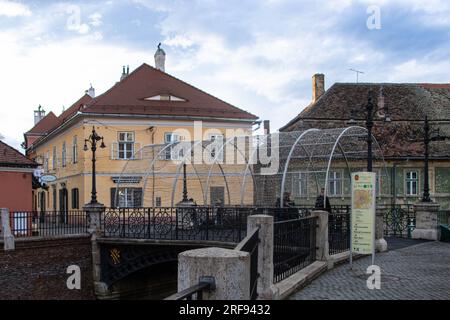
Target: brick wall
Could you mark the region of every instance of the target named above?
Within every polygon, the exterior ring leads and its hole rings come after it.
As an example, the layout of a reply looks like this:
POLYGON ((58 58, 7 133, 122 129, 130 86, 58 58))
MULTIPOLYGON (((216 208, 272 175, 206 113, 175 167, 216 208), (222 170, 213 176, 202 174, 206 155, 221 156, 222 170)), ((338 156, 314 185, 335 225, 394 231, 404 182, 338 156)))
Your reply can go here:
POLYGON ((28 240, 16 241, 16 249, 12 251, 4 251, 2 243, 0 249, 0 299, 62 299, 66 300, 79 299, 94 299, 92 272, 91 245, 89 236, 82 237, 28 240), (68 265, 78 265, 81 270, 81 290, 69 290, 65 284, 70 275, 66 273, 68 265))

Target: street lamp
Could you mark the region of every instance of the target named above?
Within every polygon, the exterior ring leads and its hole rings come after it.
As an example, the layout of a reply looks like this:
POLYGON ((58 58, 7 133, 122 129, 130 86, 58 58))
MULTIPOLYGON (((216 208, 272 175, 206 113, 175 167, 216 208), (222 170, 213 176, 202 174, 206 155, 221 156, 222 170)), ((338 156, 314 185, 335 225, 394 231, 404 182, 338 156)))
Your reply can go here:
POLYGON ((91 146, 92 156, 92 183, 91 200, 90 204, 97 204, 96 179, 96 169, 95 165, 96 161, 95 153, 97 149, 97 142, 101 140, 101 143, 100 148, 103 148, 102 149, 106 147, 104 143, 103 138, 98 135, 95 130, 95 127, 93 127, 92 132, 88 139, 85 139, 84 149, 83 150, 88 152, 88 148, 87 144, 88 142, 91 146))
POLYGON ((422 202, 432 202, 430 197, 429 178, 429 174, 428 170, 429 166, 429 143, 435 141, 444 141, 450 138, 448 137, 440 135, 439 129, 430 130, 430 128, 427 115, 425 116, 424 127, 424 132, 423 141, 425 149, 424 160, 424 186, 423 193, 422 202))
MULTIPOLYGON (((374 116, 377 114, 384 117, 383 122, 389 122, 391 121, 390 117, 388 113, 388 107, 384 103, 384 98, 382 90, 380 94, 380 99, 382 99, 381 108, 378 106, 376 109, 373 102, 373 93, 371 89, 368 94, 368 101, 364 108, 366 112, 365 116, 367 132, 367 171, 372 173, 372 165, 373 161, 372 150, 372 131, 374 124, 374 116), (380 115, 380 110, 382 112, 380 115)), ((356 119, 356 114, 359 110, 351 110, 351 118, 347 123, 352 125, 356 124, 355 117, 356 119)))
POLYGON ((190 201, 188 200, 187 183, 186 168, 186 164, 184 161, 183 166, 183 197, 182 202, 186 202, 190 201))

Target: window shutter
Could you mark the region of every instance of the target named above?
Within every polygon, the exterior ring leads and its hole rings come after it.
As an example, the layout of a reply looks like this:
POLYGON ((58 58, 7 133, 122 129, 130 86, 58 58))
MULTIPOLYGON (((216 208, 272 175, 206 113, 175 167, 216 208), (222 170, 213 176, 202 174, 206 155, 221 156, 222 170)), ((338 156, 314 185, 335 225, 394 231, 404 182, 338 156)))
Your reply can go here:
POLYGON ((133 194, 133 199, 134 207, 142 207, 142 188, 135 188, 133 194))
POLYGON ((116 188, 111 188, 110 191, 111 196, 111 200, 110 204, 111 208, 115 208, 116 207, 115 202, 115 192, 116 188))
POLYGON ((113 142, 111 145, 111 160, 115 160, 118 159, 118 146, 117 142, 113 142))

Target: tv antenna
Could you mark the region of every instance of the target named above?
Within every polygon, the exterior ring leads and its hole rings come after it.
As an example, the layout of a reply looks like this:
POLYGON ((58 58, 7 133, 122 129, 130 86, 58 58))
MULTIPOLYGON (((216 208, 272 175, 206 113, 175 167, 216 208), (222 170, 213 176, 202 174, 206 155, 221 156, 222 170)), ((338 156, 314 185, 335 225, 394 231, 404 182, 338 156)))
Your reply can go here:
POLYGON ((359 74, 365 74, 363 73, 365 72, 354 69, 350 68, 349 70, 355 72, 356 74, 356 83, 360 82, 359 81, 359 74))

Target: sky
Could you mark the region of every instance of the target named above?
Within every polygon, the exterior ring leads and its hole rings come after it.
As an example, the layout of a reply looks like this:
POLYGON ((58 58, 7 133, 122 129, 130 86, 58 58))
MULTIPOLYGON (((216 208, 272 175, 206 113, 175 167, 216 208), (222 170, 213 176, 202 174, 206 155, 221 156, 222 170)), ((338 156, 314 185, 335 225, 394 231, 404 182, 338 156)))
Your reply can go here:
POLYGON ((163 0, 47 1, 43 0, 25 1, 0 0, 0 138, 20 150, 24 133, 33 126, 33 112, 40 104, 47 112, 52 111, 57 115, 74 103, 92 84, 98 94, 103 93, 119 80, 123 65, 129 65, 131 72, 145 62, 154 66, 154 54, 160 41, 166 53, 166 72, 232 104, 259 116, 261 120, 270 120, 272 130, 276 130, 285 124, 310 103, 312 95, 311 76, 316 73, 325 73, 326 88, 337 82, 356 82, 356 74, 348 69, 361 70, 360 82, 423 82, 450 83, 450 0, 327 0, 217 0, 163 0))

